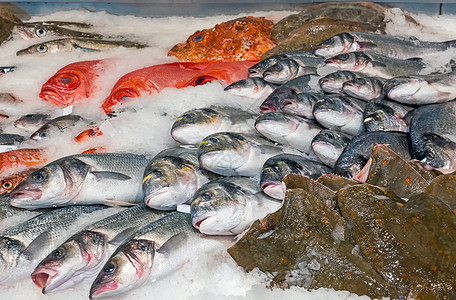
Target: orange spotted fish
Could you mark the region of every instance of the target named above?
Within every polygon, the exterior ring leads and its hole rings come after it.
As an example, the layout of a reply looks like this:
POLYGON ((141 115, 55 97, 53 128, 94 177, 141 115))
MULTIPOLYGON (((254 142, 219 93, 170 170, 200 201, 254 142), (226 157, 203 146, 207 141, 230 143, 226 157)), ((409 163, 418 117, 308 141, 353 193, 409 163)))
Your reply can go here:
POLYGON ((21 182, 26 178, 33 172, 37 170, 37 168, 29 168, 21 172, 13 174, 4 178, 0 180, 0 194, 9 193, 21 182))
POLYGON ((225 86, 242 79, 247 78, 248 74, 248 69, 259 61, 236 61, 232 62, 205 62, 201 63, 185 62, 179 62, 152 66, 137 70, 129 73, 120 78, 114 86, 110 94, 102 105, 103 110, 107 113, 113 112, 113 106, 119 104, 123 104, 133 98, 150 95, 168 87, 182 88, 192 86, 198 86, 216 80, 220 82, 225 86))
POLYGON ((193 62, 226 61, 260 60, 261 55, 277 45, 270 39, 273 22, 262 17, 255 17, 247 16, 221 23, 210 29, 205 29, 197 31, 187 39, 186 43, 181 43, 176 45, 168 52, 168 56, 175 56, 183 61, 193 62))
POLYGON ((46 153, 42 150, 38 149, 19 149, 6 152, 0 153, 0 175, 7 170, 14 168, 25 167, 39 167, 44 165, 48 161, 48 157, 46 153))

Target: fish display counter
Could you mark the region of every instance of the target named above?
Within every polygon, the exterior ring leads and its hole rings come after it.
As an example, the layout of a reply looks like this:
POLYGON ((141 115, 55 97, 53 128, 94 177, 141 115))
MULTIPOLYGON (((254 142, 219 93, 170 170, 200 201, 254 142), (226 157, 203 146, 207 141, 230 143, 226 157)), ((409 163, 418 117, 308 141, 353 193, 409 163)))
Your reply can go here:
POLYGON ((171 299, 456 299, 456 214, 455 174, 456 170, 456 6, 449 1, 438 3, 427 1, 376 2, 248 1, 84 1, 13 1, 0 3, 0 299, 148 299, 152 297, 171 299))

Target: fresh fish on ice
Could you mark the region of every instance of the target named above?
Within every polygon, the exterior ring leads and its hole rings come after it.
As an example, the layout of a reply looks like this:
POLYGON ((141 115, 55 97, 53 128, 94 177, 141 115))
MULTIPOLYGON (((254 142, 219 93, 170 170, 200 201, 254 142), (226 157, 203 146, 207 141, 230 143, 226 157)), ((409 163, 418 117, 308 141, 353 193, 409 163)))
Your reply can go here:
POLYGON ((346 82, 362 76, 364 76, 360 73, 349 71, 336 71, 325 76, 319 79, 319 84, 321 88, 324 92, 328 93, 345 94, 342 90, 343 84, 346 82))
POLYGON ((280 111, 290 114, 297 115, 303 117, 307 119, 314 119, 313 112, 313 107, 315 103, 323 97, 323 93, 317 92, 306 92, 295 94, 289 97, 284 101, 280 105, 280 111))
POLYGON ((384 98, 383 85, 386 81, 386 79, 378 77, 360 77, 352 80, 347 81, 343 83, 342 87, 342 91, 346 94, 352 97, 367 101, 375 99, 380 99, 384 98))
POLYGON ((364 109, 364 115, 363 124, 366 132, 379 131, 399 131, 408 132, 409 130, 410 118, 413 108, 400 104, 396 102, 384 99, 372 100, 367 103, 364 109))
POLYGON ((264 99, 274 91, 279 85, 274 84, 266 81, 260 77, 254 77, 250 78, 242 79, 231 84, 227 86, 224 90, 234 95, 247 97, 255 99, 264 99))
POLYGON ((51 116, 49 114, 41 113, 36 113, 32 114, 28 114, 21 117, 15 121, 14 122, 14 126, 19 129, 22 129, 26 131, 32 131, 34 132, 49 121, 51 120, 51 116))
POLYGON ((55 118, 47 122, 32 134, 30 138, 36 141, 39 141, 51 137, 55 136, 61 133, 69 130, 70 128, 84 125, 88 123, 88 120, 85 119, 78 115, 69 114, 71 115, 66 115, 55 118))
POLYGON ((335 163, 351 139, 351 136, 347 135, 340 131, 335 129, 324 129, 319 132, 313 139, 311 145, 313 151, 316 156, 326 165, 332 168, 334 167, 335 163))

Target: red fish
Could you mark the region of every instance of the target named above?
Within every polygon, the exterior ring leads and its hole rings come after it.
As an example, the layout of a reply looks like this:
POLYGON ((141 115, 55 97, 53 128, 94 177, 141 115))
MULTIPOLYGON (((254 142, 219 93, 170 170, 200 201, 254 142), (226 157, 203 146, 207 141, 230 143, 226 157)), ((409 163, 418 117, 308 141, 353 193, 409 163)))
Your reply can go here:
POLYGON ((24 166, 25 167, 29 167, 36 166, 34 167, 42 166, 48 161, 48 157, 46 153, 39 149, 17 149, 19 150, 14 150, 6 152, 0 153, 0 175, 7 170, 24 166))
POLYGON ((29 168, 24 171, 17 173, 11 175, 7 177, 0 180, 0 194, 6 193, 10 193, 16 186, 26 178, 33 172, 37 170, 37 168, 29 168))
POLYGON ((68 65, 61 69, 44 84, 39 95, 42 99, 56 105, 69 105, 81 102, 91 97, 97 88, 96 82, 100 72, 104 70, 108 62, 101 60, 94 60, 92 61, 84 61, 75 63, 68 65))
POLYGON ((91 128, 84 131, 77 135, 74 139, 76 142, 80 143, 86 141, 91 138, 97 136, 103 135, 103 134, 98 127, 94 128, 91 128))
POLYGON ((241 79, 247 78, 248 74, 248 69, 258 61, 236 61, 238 62, 203 63, 181 62, 157 65, 152 66, 137 70, 127 74, 120 78, 114 86, 111 93, 101 106, 106 113, 113 112, 112 107, 117 104, 123 104, 127 99, 153 94, 151 93, 159 92, 163 89, 169 87, 181 88, 200 85, 216 80, 221 81, 225 86, 241 79))

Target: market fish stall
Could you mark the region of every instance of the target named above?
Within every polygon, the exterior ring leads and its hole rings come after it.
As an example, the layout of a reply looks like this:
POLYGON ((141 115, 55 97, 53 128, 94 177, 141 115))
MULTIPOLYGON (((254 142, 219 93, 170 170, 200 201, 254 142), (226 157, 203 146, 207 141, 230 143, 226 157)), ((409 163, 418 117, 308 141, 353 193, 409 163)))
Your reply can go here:
POLYGON ((0 46, 0 124, 1 170, 0 295, 12 299, 60 299, 65 296, 80 299, 145 299, 154 294, 166 299, 276 299, 359 299, 388 297, 392 299, 454 299, 456 295, 454 273, 456 214, 453 174, 456 170, 456 149, 454 76, 456 51, 456 18, 451 14, 418 13, 375 3, 331 3, 259 7, 248 13, 224 13, 201 16, 154 16, 114 14, 104 11, 54 9, 31 16, 12 8, 0 14, 10 25, 0 28, 6 36, 0 46))

